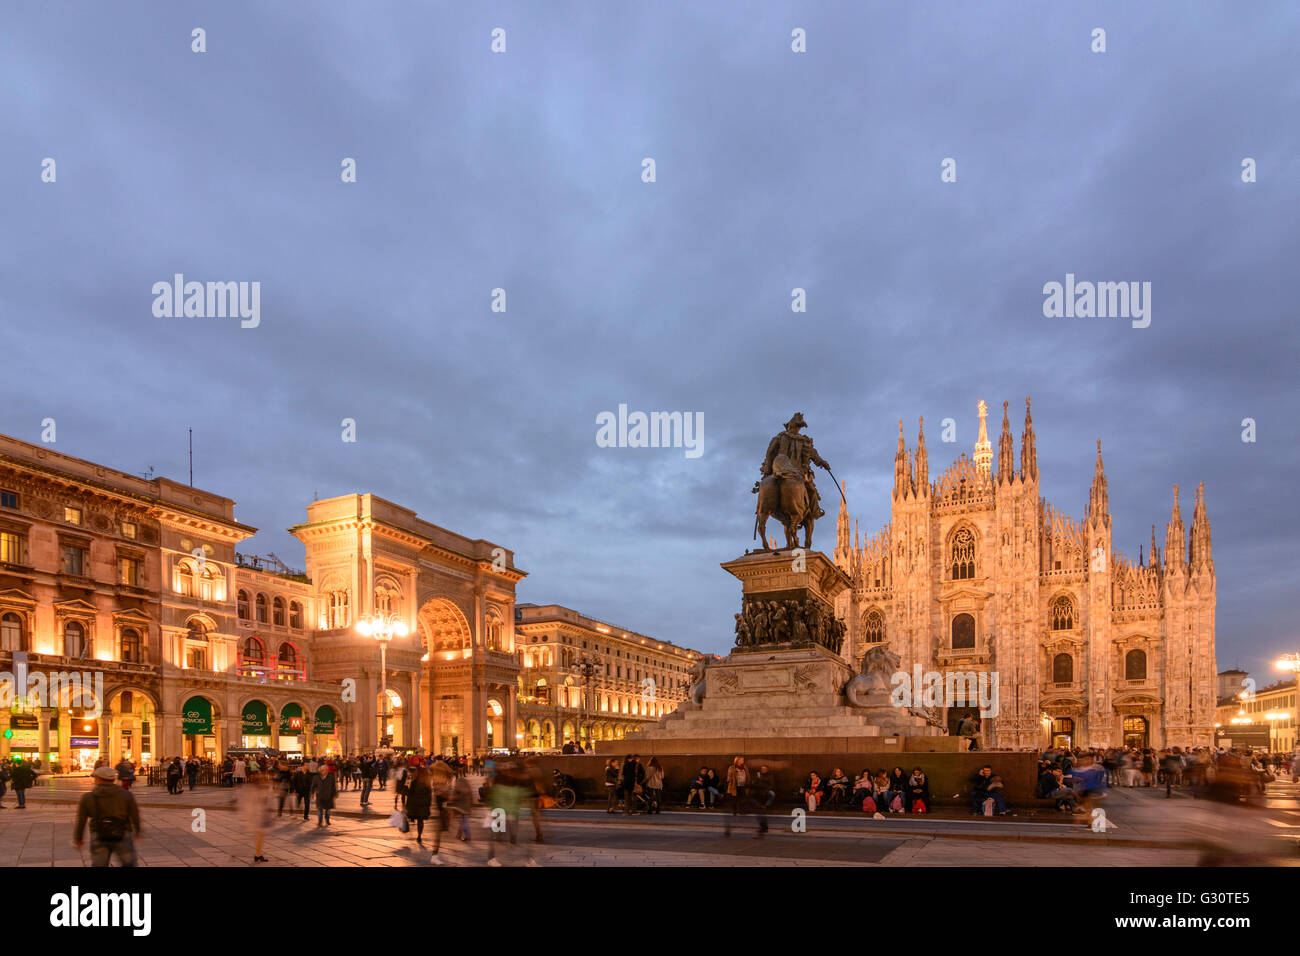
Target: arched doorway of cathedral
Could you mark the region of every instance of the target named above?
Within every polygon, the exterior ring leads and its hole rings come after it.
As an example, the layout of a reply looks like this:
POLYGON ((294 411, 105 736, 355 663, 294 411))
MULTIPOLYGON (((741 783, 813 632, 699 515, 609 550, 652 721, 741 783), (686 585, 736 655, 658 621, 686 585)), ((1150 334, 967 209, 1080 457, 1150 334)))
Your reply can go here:
POLYGON ((577 730, 574 724, 570 721, 566 721, 563 725, 561 734, 562 740, 562 744, 577 741, 577 730))
POLYGON ((962 719, 969 716, 976 720, 977 732, 982 733, 984 728, 977 708, 966 706, 947 708, 946 722, 949 736, 959 736, 959 727, 962 719))
POLYGON ((554 723, 549 719, 543 722, 542 731, 542 747, 548 749, 554 749, 556 746, 556 733, 554 723))
POLYGON ((536 750, 541 746, 541 725, 536 719, 532 719, 528 723, 525 741, 525 749, 536 750))
POLYGON ((1053 719, 1051 723, 1050 744, 1052 748, 1073 748, 1075 735, 1075 724, 1072 718, 1063 717, 1053 719))
POLYGON ((1143 749, 1149 747, 1150 732, 1148 719, 1143 716, 1126 716, 1123 720, 1123 743, 1126 748, 1143 749))
POLYGON ((486 704, 485 728, 486 734, 486 746, 490 748, 510 746, 503 733, 504 727, 503 717, 505 708, 497 698, 489 698, 486 704))

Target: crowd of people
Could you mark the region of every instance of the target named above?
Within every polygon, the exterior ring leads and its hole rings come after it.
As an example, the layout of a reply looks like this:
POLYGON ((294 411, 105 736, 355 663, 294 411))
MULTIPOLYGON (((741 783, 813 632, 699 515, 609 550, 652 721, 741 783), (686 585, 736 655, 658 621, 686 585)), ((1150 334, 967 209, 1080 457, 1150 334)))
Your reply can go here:
MULTIPOLYGON (((525 808, 530 812, 534 843, 544 843, 540 811, 553 803, 552 792, 577 784, 558 769, 547 775, 536 757, 517 755, 480 757, 399 755, 389 751, 291 761, 283 756, 237 753, 226 758, 238 809, 253 838, 253 863, 267 862, 262 850, 270 819, 288 814, 309 822, 314 804, 318 829, 332 826, 331 814, 341 790, 358 789, 362 808, 369 808, 376 792, 393 792, 391 824, 405 832, 438 863, 443 833, 454 832, 459 841, 474 842, 471 820, 477 811, 485 815, 488 864, 499 865, 498 844, 519 842, 519 823, 525 808), (470 779, 479 774, 483 783, 476 789, 470 779)), ((1039 754, 1036 797, 1064 812, 1087 814, 1110 787, 1190 788, 1213 799, 1248 800, 1280 775, 1300 776, 1300 761, 1287 754, 1260 754, 1238 750, 1122 748, 1095 750, 1053 748, 1039 754)), ((928 813, 932 806, 930 778, 921 766, 896 766, 848 774, 839 766, 826 773, 810 770, 790 797, 809 813, 840 808, 872 815, 928 813)), ((116 855, 123 866, 135 865, 134 840, 140 836, 140 814, 131 791, 139 768, 126 758, 110 768, 104 760, 93 771, 94 786, 78 802, 74 841, 79 848, 89 827, 91 864, 104 867, 116 855)), ((736 756, 721 774, 704 764, 685 785, 686 808, 729 808, 732 814, 757 814, 760 836, 767 831, 766 815, 780 794, 770 765, 736 756)), ((630 754, 604 762, 607 812, 657 814, 664 806, 666 771, 657 758, 630 754)), ((1002 778, 989 762, 970 775, 965 792, 971 813, 989 816, 1013 814, 1002 778)), ((0 809, 8 788, 16 791, 19 808, 43 771, 39 761, 17 759, 0 762, 0 809)), ((165 762, 169 793, 180 793, 183 778, 193 789, 202 761, 174 759, 165 762)))

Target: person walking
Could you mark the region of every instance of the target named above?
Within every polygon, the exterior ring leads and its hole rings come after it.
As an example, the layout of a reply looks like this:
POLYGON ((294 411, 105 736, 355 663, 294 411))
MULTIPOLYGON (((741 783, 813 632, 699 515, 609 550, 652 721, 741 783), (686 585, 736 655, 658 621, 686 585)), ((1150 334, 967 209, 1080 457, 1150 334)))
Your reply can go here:
POLYGON ((624 799, 624 815, 631 815, 637 812, 637 796, 643 793, 645 774, 645 769, 636 754, 629 754, 624 762, 621 775, 621 783, 624 799))
POLYGON ((732 816, 741 814, 741 805, 747 790, 749 774, 743 756, 736 756, 727 770, 725 791, 732 804, 732 816))
POLYGON ((605 786, 607 793, 607 813, 612 813, 616 811, 619 792, 619 782, 620 772, 618 764, 615 758, 608 758, 605 769, 605 786))
POLYGON ((8 761, 0 761, 0 809, 4 809, 3 800, 10 777, 8 761))
POLYGON ((200 766, 198 760, 192 757, 186 763, 185 770, 188 786, 188 790, 192 792, 196 788, 200 766))
POLYGON ((649 803, 649 812, 658 815, 661 811, 661 805, 665 776, 664 771, 656 757, 652 756, 646 770, 645 787, 649 803))
POLYGON ((130 791, 117 785, 117 773, 112 767, 102 766, 93 772, 94 787, 79 799, 75 823, 73 843, 80 851, 83 845, 87 823, 91 830, 90 853, 92 867, 108 867, 112 856, 116 855, 123 867, 135 867, 137 860, 133 840, 139 838, 141 832, 139 811, 134 797, 130 791))
MULTIPOLYGON (((422 846, 425 821, 430 818, 433 805, 433 794, 432 781, 428 768, 421 766, 409 767, 401 768, 405 772, 400 784, 405 796, 405 813, 408 819, 415 821, 417 833, 416 843, 422 846)), ((438 821, 435 820, 431 828, 433 837, 433 854, 437 854, 440 844, 440 832, 438 821)))
POLYGON ((451 789, 449 808, 457 822, 457 837, 468 844, 471 840, 471 833, 470 820, 473 809, 473 793, 468 778, 452 774, 451 789))
POLYGON ((181 793, 179 783, 181 776, 181 765, 180 758, 176 757, 168 764, 166 775, 167 792, 171 795, 175 795, 181 793))
POLYGON ((11 785, 17 797, 17 808, 26 809, 26 791, 37 781, 37 773, 31 764, 26 761, 21 761, 11 770, 11 785))
POLYGON ((307 770, 306 766, 300 764, 293 773, 294 788, 297 798, 297 806, 301 807, 303 814, 302 818, 304 822, 308 821, 310 808, 313 784, 313 777, 307 770))
POLYGON ((331 826, 330 812, 334 806, 337 792, 337 781, 331 765, 322 765, 314 778, 313 785, 318 811, 318 827, 331 826))
POLYGON ((368 806, 377 771, 375 764, 369 757, 363 757, 360 762, 360 770, 362 778, 362 790, 360 798, 360 804, 363 808, 368 806))
POLYGON ((252 779, 247 786, 238 789, 236 797, 240 817, 253 836, 254 848, 253 863, 268 862, 262 854, 265 833, 268 823, 271 792, 267 780, 268 774, 258 773, 252 779))
POLYGON ((282 756, 276 761, 275 778, 275 783, 278 796, 278 803, 277 816, 283 816, 284 807, 289 794, 293 791, 293 775, 288 763, 282 756))
POLYGON ((135 768, 132 762, 124 756, 116 766, 115 770, 119 784, 123 789, 130 790, 135 780, 135 768))

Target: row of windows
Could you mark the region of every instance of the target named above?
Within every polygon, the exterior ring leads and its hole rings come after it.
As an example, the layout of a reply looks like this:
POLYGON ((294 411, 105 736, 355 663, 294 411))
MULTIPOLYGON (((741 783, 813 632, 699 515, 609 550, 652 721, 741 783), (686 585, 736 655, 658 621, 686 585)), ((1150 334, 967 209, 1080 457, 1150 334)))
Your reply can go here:
MULTIPOLYGON (((952 621, 952 648, 958 649, 975 647, 975 620, 970 614, 958 614, 952 621)), ((1074 628, 1074 605, 1070 598, 1061 595, 1051 604, 1051 630, 1069 630, 1074 628)), ((878 610, 872 608, 863 619, 864 642, 869 643, 878 643, 885 641, 886 629, 884 615, 878 610)))
MULTIPOLYGON (((286 603, 282 597, 276 596, 269 604, 269 615, 267 595, 258 592, 253 600, 252 607, 258 623, 272 623, 277 626, 284 626, 286 622, 286 603)), ((288 627, 300 629, 303 625, 303 607, 297 600, 288 603, 288 627)), ((240 620, 253 620, 250 616, 250 596, 248 591, 240 589, 237 596, 237 615, 240 620)))
MULTIPOLYGON (((1125 670, 1124 679, 1130 681, 1147 680, 1147 656, 1145 652, 1139 649, 1129 650, 1125 656, 1125 670)), ((1074 656, 1067 653, 1059 653, 1053 658, 1052 669, 1052 682, 1065 684, 1074 682, 1074 656)))
MULTIPOLYGON (((82 622, 72 620, 64 622, 62 636, 62 656, 74 659, 90 659, 94 657, 94 650, 86 627, 82 622)), ((31 651, 29 635, 21 617, 17 613, 7 612, 0 616, 0 651, 31 651)), ((123 628, 120 633, 120 662, 143 663, 144 644, 140 632, 133 628, 123 628)))

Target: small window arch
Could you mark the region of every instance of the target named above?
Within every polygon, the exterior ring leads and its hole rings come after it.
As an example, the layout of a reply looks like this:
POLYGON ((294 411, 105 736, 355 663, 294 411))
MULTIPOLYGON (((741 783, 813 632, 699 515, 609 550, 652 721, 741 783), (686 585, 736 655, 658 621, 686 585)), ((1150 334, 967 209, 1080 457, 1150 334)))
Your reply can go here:
POLYGON ((1073 602, 1067 595, 1060 595, 1052 602, 1051 609, 1052 630, 1069 630, 1074 628, 1074 607, 1073 602))
POLYGON ((268 623, 268 609, 266 595, 259 593, 255 597, 256 619, 258 623, 268 623))
POLYGON ((20 651, 25 650, 25 634, 22 619, 17 613, 9 612, 0 617, 0 650, 9 651, 20 651))
POLYGON ((486 646, 488 650, 499 651, 503 650, 503 623, 501 618, 493 611, 488 615, 486 623, 486 646))
POLYGON ((121 653, 120 658, 122 662, 131 663, 142 663, 142 644, 139 632, 133 628, 124 628, 121 633, 121 653))
POLYGON ((885 641, 885 620, 880 611, 872 609, 866 616, 864 620, 864 640, 869 643, 879 643, 885 641))
POLYGON ((273 623, 277 626, 284 626, 285 622, 285 605, 284 600, 278 596, 273 599, 273 623))
POLYGON ((1058 653, 1053 660, 1053 683, 1073 683, 1073 657, 1067 653, 1058 653))
POLYGON ((973 533, 967 528, 960 528, 953 537, 952 549, 951 574, 953 580, 971 579, 975 577, 975 539, 973 533))
POLYGON ((69 658, 80 659, 87 657, 89 649, 84 625, 76 621, 66 621, 64 627, 64 656, 69 658))
POLYGON ((237 615, 239 620, 250 620, 250 609, 249 594, 245 589, 239 589, 237 596, 237 615))
POLYGON ((1147 657, 1145 652, 1139 649, 1135 649, 1128 652, 1125 657, 1125 680, 1145 680, 1147 676, 1147 657))
POLYGON ((975 619, 971 614, 957 614, 953 619, 951 629, 952 649, 973 649, 975 645, 975 619))
POLYGON ((195 597, 194 574, 188 562, 182 562, 177 565, 175 573, 175 590, 181 597, 195 597))
POLYGON ((265 662, 265 647, 259 638, 249 636, 242 641, 240 647, 240 658, 241 670, 247 668, 250 672, 255 673, 254 669, 264 668, 265 662))
POLYGON ((295 645, 289 641, 280 645, 277 657, 277 668, 282 678, 293 680, 302 678, 299 654, 295 645))
POLYGON ((303 611, 302 604, 297 601, 291 601, 289 607, 289 625, 291 628, 302 629, 303 611))

